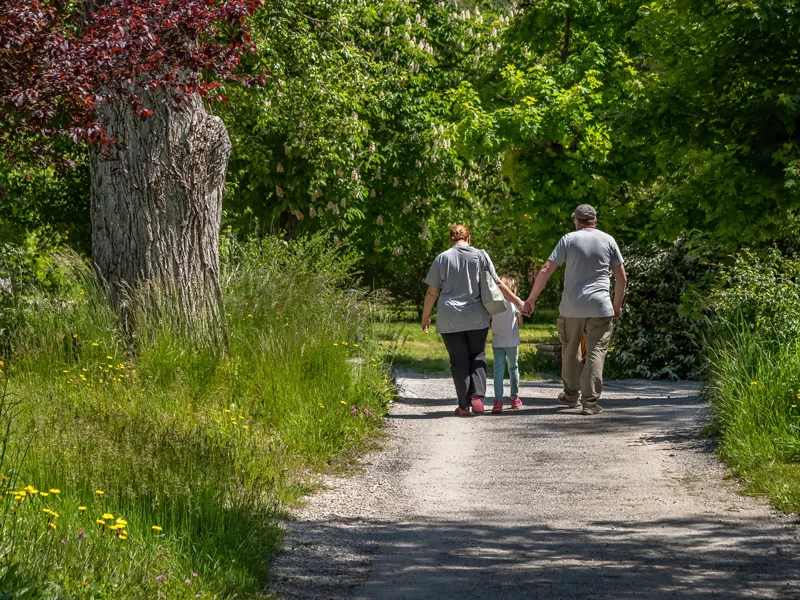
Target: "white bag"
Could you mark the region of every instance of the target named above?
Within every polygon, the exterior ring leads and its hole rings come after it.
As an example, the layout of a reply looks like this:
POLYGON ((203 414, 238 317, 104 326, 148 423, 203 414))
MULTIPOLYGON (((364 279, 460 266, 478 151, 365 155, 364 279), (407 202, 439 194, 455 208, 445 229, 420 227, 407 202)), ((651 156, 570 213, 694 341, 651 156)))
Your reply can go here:
MULTIPOLYGON (((495 315, 504 312, 506 309, 503 293, 499 288, 492 274, 488 269, 488 259, 485 265, 481 264, 480 277, 480 293, 482 302, 485 308, 490 315, 495 315)), ((485 257, 485 252, 481 251, 481 257, 485 257)))

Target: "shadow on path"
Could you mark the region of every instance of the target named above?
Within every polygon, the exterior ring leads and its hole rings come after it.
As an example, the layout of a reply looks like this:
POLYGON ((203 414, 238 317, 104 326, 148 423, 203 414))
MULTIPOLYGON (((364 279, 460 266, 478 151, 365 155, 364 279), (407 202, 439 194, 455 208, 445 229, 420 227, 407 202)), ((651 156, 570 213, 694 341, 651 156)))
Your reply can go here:
MULTIPOLYGON (((599 521, 586 523, 587 528, 575 529, 544 525, 522 526, 482 523, 480 514, 468 523, 438 521, 406 523, 348 520, 314 526, 337 531, 315 533, 338 541, 347 549, 354 543, 382 558, 372 566, 369 583, 355 590, 354 598, 375 599, 469 598, 474 599, 520 598, 545 599, 589 598, 800 598, 800 559, 777 544, 773 528, 764 529, 763 522, 739 523, 735 528, 714 518, 670 519, 648 522, 599 521)), ((327 598, 337 595, 327 578, 318 578, 319 586, 305 589, 308 598, 327 598)), ((339 550, 330 547, 329 560, 336 562, 339 550)))

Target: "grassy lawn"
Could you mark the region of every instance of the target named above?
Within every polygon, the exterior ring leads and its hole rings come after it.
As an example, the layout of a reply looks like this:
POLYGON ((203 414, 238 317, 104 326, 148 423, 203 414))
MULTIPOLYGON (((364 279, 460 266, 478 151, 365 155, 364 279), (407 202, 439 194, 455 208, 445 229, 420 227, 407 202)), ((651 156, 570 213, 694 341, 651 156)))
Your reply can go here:
MULTIPOLYGON (((401 322, 383 323, 376 325, 375 335, 391 360, 394 367, 408 369, 423 373, 434 374, 448 374, 450 369, 448 356, 440 335, 433 332, 426 334, 422 332, 418 322, 401 322)), ((552 376, 558 374, 558 369, 549 358, 537 354, 535 346, 539 343, 547 343, 557 339, 554 319, 552 324, 532 323, 525 323, 521 330, 520 365, 521 378, 530 379, 538 379, 552 376)), ((490 372, 493 368, 493 357, 490 335, 487 345, 487 356, 490 372)))

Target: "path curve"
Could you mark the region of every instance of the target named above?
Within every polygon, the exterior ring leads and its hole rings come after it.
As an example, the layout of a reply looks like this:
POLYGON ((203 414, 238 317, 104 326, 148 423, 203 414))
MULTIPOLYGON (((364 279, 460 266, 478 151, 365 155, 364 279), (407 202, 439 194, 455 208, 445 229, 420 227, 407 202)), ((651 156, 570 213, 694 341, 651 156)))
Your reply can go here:
POLYGON ((403 398, 394 404, 388 420, 386 450, 369 457, 362 475, 328 480, 328 489, 312 498, 288 527, 285 553, 272 565, 275 588, 281 598, 312 600, 436 599, 721 598, 800 598, 800 536, 791 519, 777 515, 761 501, 738 495, 735 483, 723 480, 724 470, 699 432, 706 414, 695 384, 640 381, 611 382, 605 387, 602 414, 588 417, 556 404, 556 383, 522 382, 523 410, 466 419, 453 417, 452 383, 449 379, 408 376, 399 380, 403 398))

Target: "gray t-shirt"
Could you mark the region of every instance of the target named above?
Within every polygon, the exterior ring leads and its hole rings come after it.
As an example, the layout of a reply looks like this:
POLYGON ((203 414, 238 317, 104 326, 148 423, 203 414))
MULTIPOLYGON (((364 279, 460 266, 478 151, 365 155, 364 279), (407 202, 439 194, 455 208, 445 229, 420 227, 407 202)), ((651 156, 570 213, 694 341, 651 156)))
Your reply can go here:
POLYGON ((610 292, 610 280, 611 268, 623 265, 623 258, 616 242, 613 237, 597 229, 585 228, 567 234, 560 240, 549 259, 559 265, 567 263, 560 312, 561 316, 573 318, 597 318, 614 316, 610 292))
POLYGON ((482 303, 480 293, 480 271, 488 269, 494 278, 498 279, 493 263, 486 253, 471 246, 454 246, 436 257, 424 281, 427 285, 441 289, 437 306, 436 329, 437 333, 451 333, 489 328, 490 318, 482 303))

